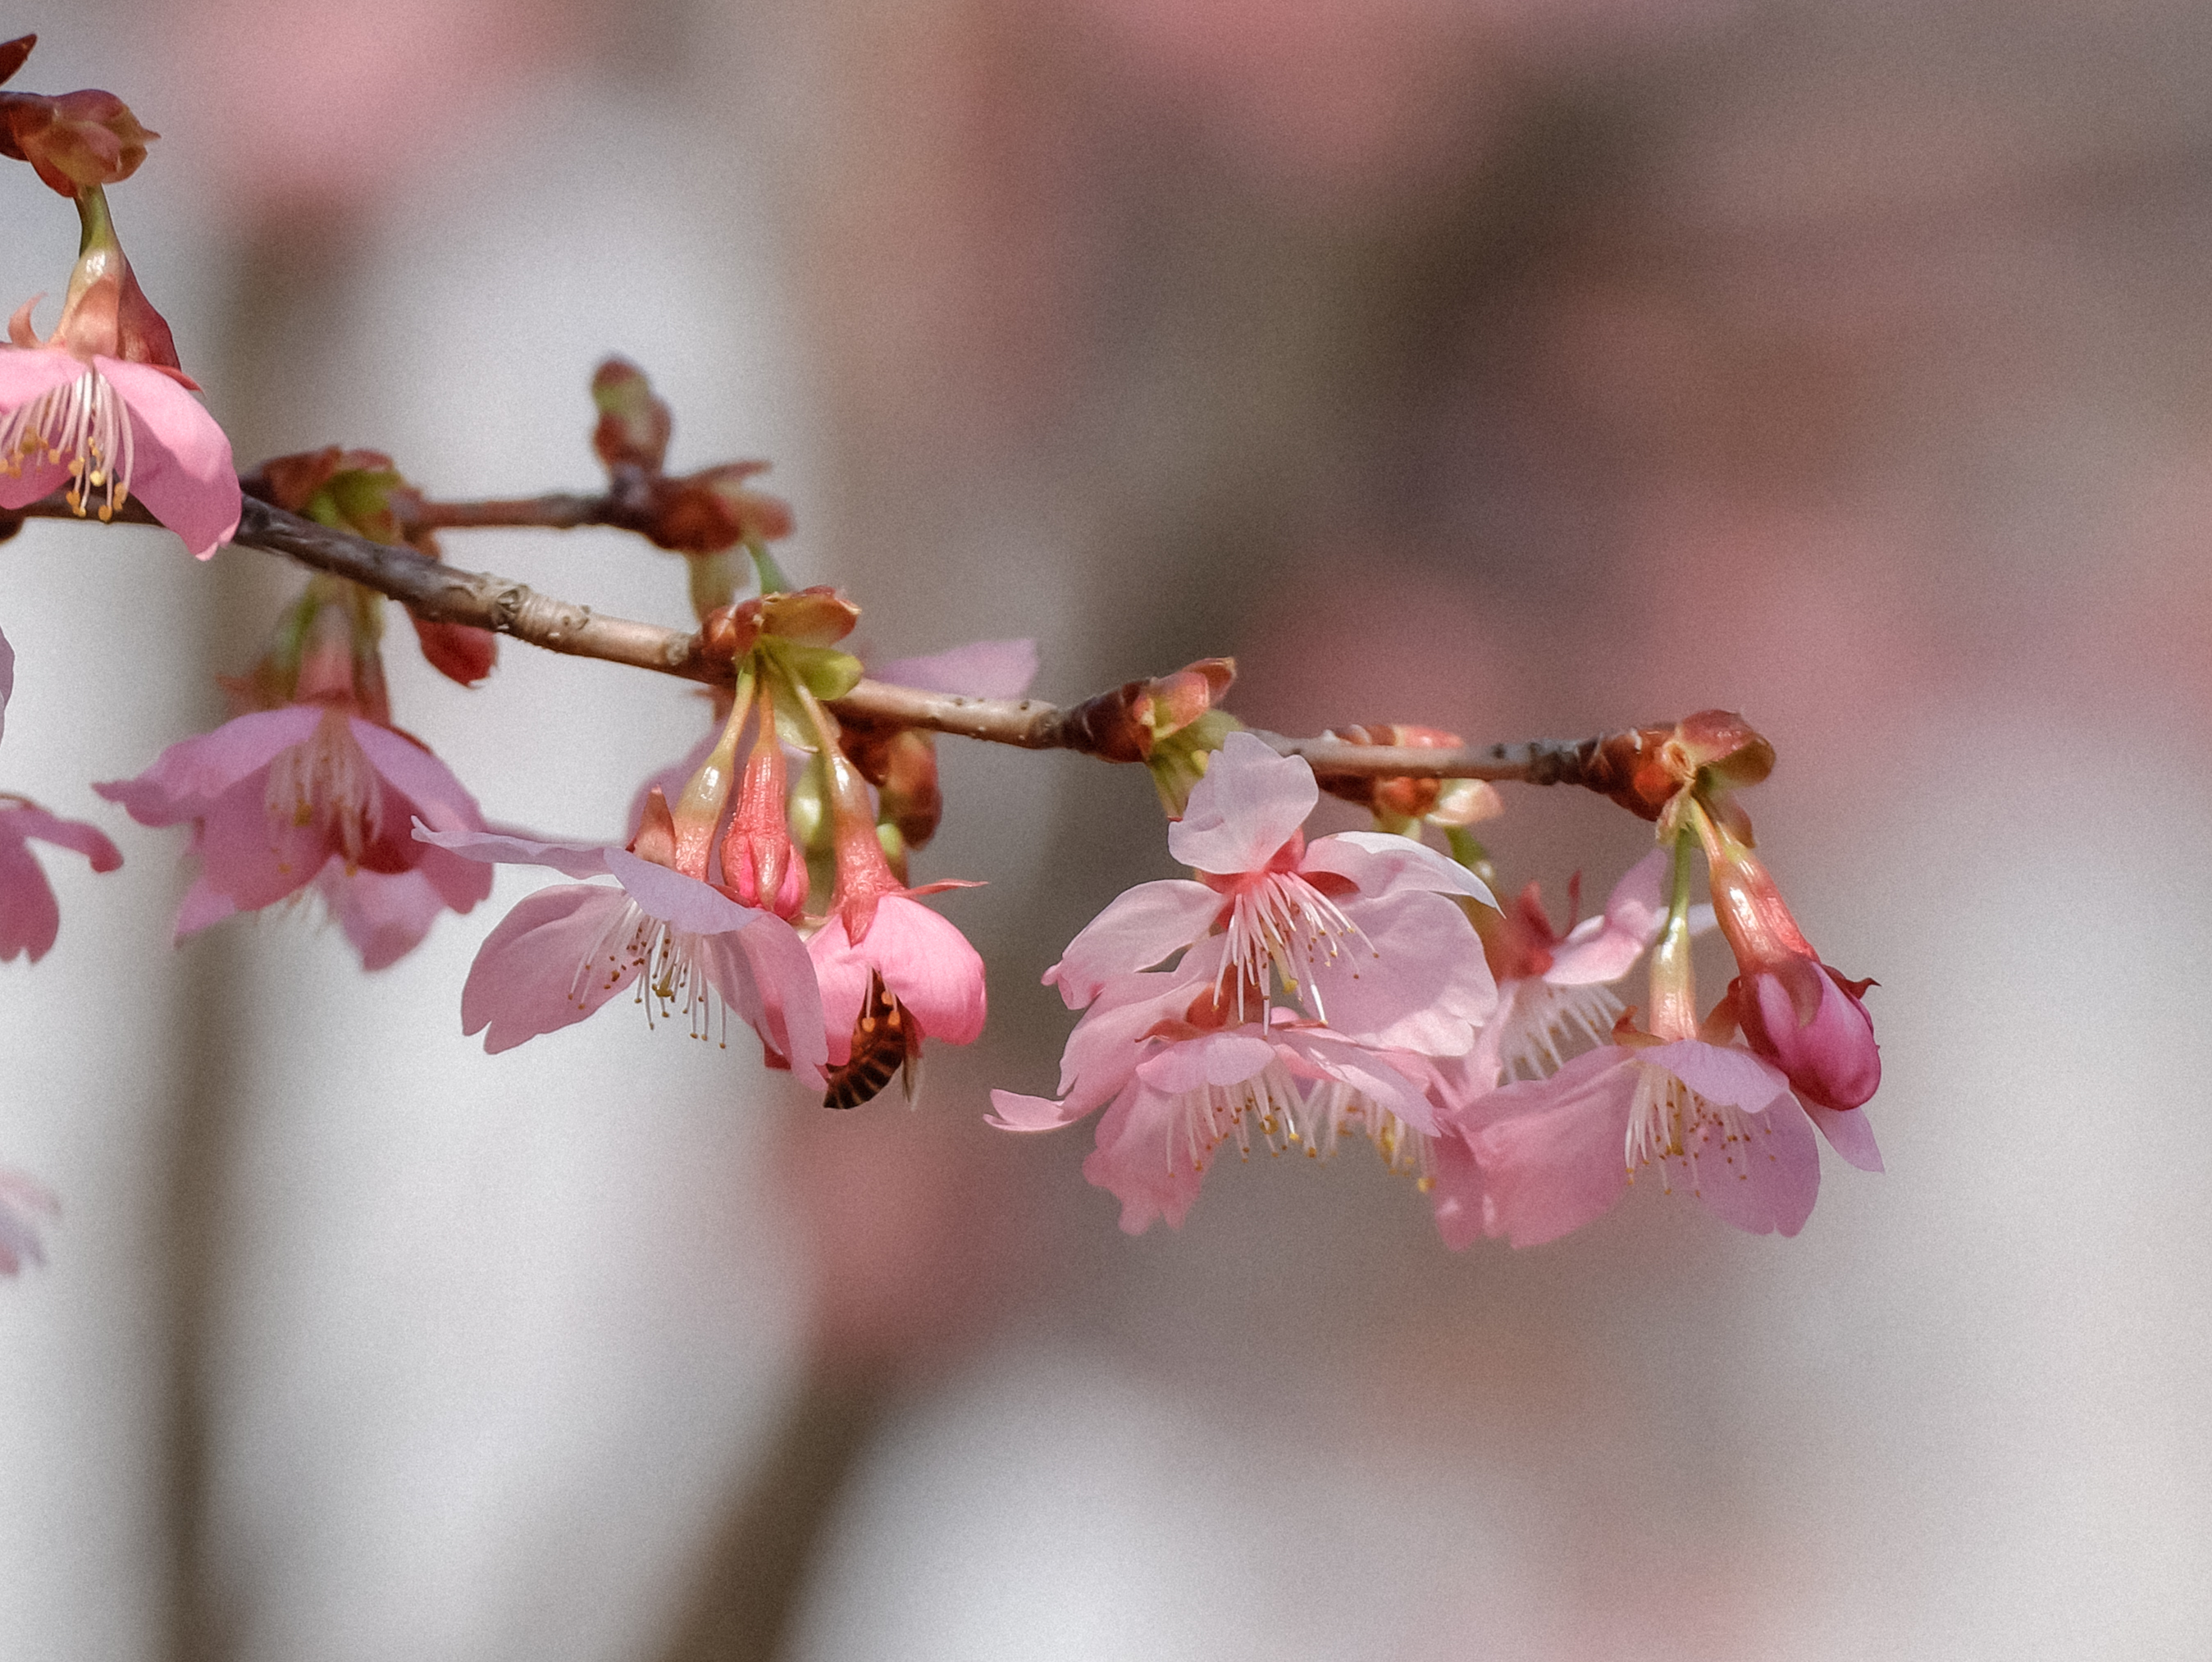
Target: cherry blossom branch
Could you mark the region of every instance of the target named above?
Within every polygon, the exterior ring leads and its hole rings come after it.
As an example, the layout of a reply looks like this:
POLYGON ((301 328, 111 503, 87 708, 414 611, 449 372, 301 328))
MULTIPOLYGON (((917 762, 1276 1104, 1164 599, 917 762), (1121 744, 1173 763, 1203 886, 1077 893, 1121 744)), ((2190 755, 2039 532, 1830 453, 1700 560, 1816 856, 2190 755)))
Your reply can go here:
MULTIPOLYGON (((381 544, 317 523, 249 496, 233 540, 357 582, 396 600, 422 618, 490 630, 547 650, 625 665, 713 685, 732 680, 731 665, 703 649, 699 634, 597 612, 591 607, 541 594, 517 581, 443 564, 404 545, 381 544)), ((1275 751, 1307 758, 1318 774, 1358 777, 1464 778, 1545 785, 1580 785, 1610 794, 1625 782, 1619 756, 1626 734, 1577 740, 1432 747, 1359 744, 1327 734, 1305 739, 1257 731, 1275 751)), ((1096 712, 1114 693, 1076 705, 969 697, 865 679, 828 707, 843 720, 881 727, 920 728, 1030 750, 1072 750, 1097 756, 1105 749, 1096 712)), ((423 527, 622 525, 625 512, 613 496, 550 495, 530 499, 425 504, 412 523, 423 527)), ((18 510, 23 517, 68 519, 76 515, 57 496, 18 510)), ((151 523, 134 501, 119 517, 133 522, 151 523)))

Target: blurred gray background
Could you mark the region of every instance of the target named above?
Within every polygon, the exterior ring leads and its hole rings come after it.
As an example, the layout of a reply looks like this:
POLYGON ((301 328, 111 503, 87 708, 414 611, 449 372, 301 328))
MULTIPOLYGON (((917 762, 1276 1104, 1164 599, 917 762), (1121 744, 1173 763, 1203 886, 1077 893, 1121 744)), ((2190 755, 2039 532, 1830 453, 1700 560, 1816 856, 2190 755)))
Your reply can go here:
MULTIPOLYGON (((1747 806, 1807 933, 1848 974, 1876 976, 1885 1177, 1841 1167, 1798 1240, 1749 1239, 1651 1192, 1555 1247, 1446 1253, 1419 1196, 1364 1156, 1218 1168, 1185 1230, 1127 1239, 1078 1170, 1090 1130, 1017 1141, 980 1125, 986 1087, 1046 1088, 1067 1020, 1036 976, 1112 892, 1169 867, 1146 780, 1079 759, 943 749, 950 810, 918 875, 991 880, 943 903, 992 965, 993 1030, 973 1053, 936 1056, 923 1105, 827 1116, 750 1059, 647 1030, 626 1005, 494 1061, 457 1032, 461 977, 529 871, 390 971, 367 977, 311 907, 236 922, 171 950, 180 839, 131 825, 88 792, 220 715, 211 676, 245 669, 295 575, 251 550, 197 568, 162 534, 34 523, 0 551, 0 620, 20 655, 0 783, 109 828, 129 862, 109 879, 54 861, 64 927, 46 963, 0 966, 0 1154, 64 1195, 46 1269, 0 1288, 0 1657, 60 1659, 2200 1659, 2212 1653, 2212 1097, 2195 1050, 2211 1006, 2212 14, 2198 5, 1664 0, 33 0, 0 20, 43 39, 19 86, 112 88, 165 137, 113 201, 126 247, 244 461, 331 442, 380 447, 439 495, 588 486, 586 377, 611 350, 643 364, 677 409, 676 466, 761 454, 799 515, 788 569, 849 587, 879 656, 1035 635, 1050 698, 1234 652, 1239 714, 1279 730, 1399 719, 1490 739, 1580 735, 1718 704, 1747 711, 1784 758, 1747 806)), ((424 669, 401 628, 390 639, 395 707, 504 822, 611 836, 638 781, 702 731, 703 703, 675 683, 508 648, 489 689, 465 694, 424 669)), ((630 616, 683 618, 681 565, 606 533, 453 535, 447 557, 630 616)), ((1492 839, 1509 882, 1611 884, 1649 834, 1605 804, 1519 791, 1492 839)), ((23 167, 0 174, 5 306, 65 283, 74 219, 23 167)))

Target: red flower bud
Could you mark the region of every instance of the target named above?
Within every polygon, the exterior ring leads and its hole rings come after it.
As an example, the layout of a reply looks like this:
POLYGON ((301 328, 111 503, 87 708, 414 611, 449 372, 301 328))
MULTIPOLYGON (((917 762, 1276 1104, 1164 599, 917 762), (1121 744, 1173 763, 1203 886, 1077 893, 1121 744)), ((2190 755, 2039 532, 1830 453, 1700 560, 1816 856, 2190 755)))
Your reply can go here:
MULTIPOLYGON (((63 196, 75 198, 81 188, 106 186, 128 179, 146 159, 148 144, 160 136, 143 127, 124 101, 107 92, 87 89, 55 96, 0 93, 0 155, 31 162, 44 183, 63 196)), ((1 52, 22 44, 12 41, 1 52)))

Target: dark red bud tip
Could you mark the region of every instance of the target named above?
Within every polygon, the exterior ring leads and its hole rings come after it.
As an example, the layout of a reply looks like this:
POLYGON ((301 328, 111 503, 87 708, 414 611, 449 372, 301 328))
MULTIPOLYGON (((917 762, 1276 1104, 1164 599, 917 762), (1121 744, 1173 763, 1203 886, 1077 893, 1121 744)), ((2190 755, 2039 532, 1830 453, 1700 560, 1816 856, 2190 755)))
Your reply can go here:
POLYGON ((12 539, 21 531, 25 521, 22 515, 0 512, 0 543, 3 543, 12 539))
POLYGON ((629 466, 655 475, 661 471, 672 429, 672 415, 668 405, 653 393, 647 377, 635 366, 618 357, 605 360, 594 373, 590 389, 599 416, 593 435, 593 448, 608 469, 629 466))
POLYGON ((34 33, 0 43, 0 84, 3 84, 19 70, 34 47, 38 38, 34 33))
POLYGON ((435 670, 461 685, 473 687, 485 680, 497 664, 497 637, 491 631, 471 626, 446 622, 432 622, 414 617, 413 623, 424 658, 435 670))

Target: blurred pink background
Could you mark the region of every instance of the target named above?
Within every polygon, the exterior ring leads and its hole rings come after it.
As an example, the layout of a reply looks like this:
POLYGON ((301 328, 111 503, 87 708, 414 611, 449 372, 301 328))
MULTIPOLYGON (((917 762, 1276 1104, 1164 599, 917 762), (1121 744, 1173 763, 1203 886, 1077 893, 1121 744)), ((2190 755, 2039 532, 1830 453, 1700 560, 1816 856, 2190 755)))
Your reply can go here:
MULTIPOLYGON (((3 782, 107 825, 129 860, 114 879, 61 870, 62 943, 40 967, 0 966, 0 1153, 64 1194, 47 1269, 0 1292, 0 1656, 50 1659, 2195 1659, 2212 1651, 2212 1099, 2192 1047, 2212 1003, 2212 11, 2173 4, 1605 0, 823 0, 823 3, 33 0, 0 22, 43 37, 21 86, 110 88, 165 137, 113 202, 126 246, 241 454, 373 444, 441 495, 587 485, 586 379, 605 351, 635 357, 676 405, 678 467, 760 454, 799 514, 790 570, 848 586, 883 655, 1034 635, 1051 699, 1233 652, 1238 714, 1275 729, 1409 720, 1487 739, 1572 737, 1718 704, 1746 711, 1783 758, 1747 806, 1807 932, 1846 973, 1876 976, 1885 1177, 1840 1166, 1799 1239, 1747 1239, 1650 1192, 1556 1247, 1445 1252, 1418 1196, 1364 1156, 1218 1168, 1186 1229, 1129 1239, 1078 1171, 1089 1132, 1015 1141, 980 1124, 988 1086, 1047 1087, 1067 1018, 1036 976, 1118 886, 1169 870, 1147 782, 1080 759, 944 748, 947 827, 919 874, 991 880, 944 903, 992 964, 993 1030, 973 1054, 937 1056, 922 1105, 829 1116, 741 1056, 607 1015, 493 1061, 457 1032, 459 983, 526 875, 374 977, 311 913, 262 916, 170 950, 178 847, 89 797, 217 710, 211 674, 242 668, 290 575, 249 550, 195 569, 157 534, 33 524, 0 551, 0 618, 20 655, 3 782), (84 673, 88 630, 119 661, 84 673)), ((394 703, 502 820, 599 836, 702 721, 682 687, 510 648, 489 689, 466 695, 393 651, 394 703)), ((683 618, 677 563, 613 535, 456 535, 447 557, 633 617, 683 618)), ((1649 833, 1603 803, 1513 791, 1492 841, 1508 882, 1610 884, 1649 833)), ((7 303, 62 286, 69 210, 20 167, 0 178, 7 303)))

